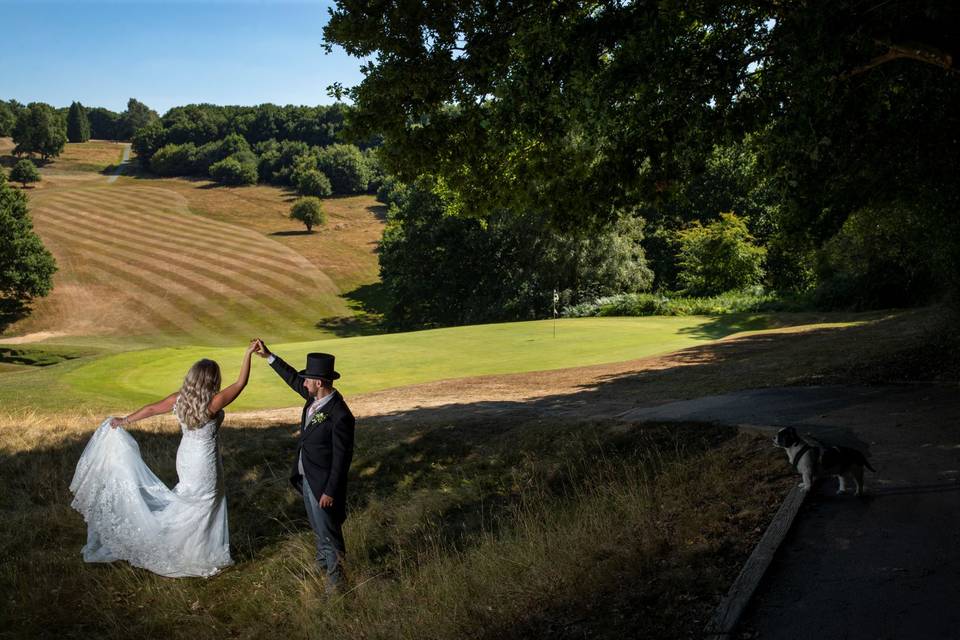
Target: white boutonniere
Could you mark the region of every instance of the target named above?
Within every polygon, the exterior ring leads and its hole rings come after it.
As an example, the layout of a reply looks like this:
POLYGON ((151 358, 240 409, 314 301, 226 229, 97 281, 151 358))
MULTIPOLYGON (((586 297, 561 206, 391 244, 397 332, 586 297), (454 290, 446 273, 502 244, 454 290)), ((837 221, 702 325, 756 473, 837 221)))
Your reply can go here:
POLYGON ((328 415, 321 411, 314 414, 310 421, 308 426, 312 426, 320 423, 327 419, 328 415))

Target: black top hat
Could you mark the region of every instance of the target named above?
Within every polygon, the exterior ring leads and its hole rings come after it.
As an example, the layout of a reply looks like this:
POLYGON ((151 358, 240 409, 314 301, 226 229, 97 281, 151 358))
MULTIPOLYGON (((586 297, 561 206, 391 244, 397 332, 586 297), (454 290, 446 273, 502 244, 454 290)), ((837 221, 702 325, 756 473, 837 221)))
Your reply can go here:
POLYGON ((307 364, 304 370, 299 371, 300 376, 306 378, 334 380, 340 378, 340 374, 334 370, 335 356, 325 353, 307 353, 307 364))

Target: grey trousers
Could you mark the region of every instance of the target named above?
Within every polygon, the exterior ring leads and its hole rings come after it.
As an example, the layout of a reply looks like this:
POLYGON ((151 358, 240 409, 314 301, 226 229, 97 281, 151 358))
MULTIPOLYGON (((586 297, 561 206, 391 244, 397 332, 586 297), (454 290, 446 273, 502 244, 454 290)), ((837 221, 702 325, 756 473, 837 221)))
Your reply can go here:
POLYGON ((317 556, 317 563, 320 570, 326 573, 328 590, 338 590, 344 588, 344 574, 342 562, 346 552, 342 531, 342 522, 327 510, 321 508, 308 483, 304 477, 303 482, 303 494, 305 507, 310 524, 316 536, 317 556))

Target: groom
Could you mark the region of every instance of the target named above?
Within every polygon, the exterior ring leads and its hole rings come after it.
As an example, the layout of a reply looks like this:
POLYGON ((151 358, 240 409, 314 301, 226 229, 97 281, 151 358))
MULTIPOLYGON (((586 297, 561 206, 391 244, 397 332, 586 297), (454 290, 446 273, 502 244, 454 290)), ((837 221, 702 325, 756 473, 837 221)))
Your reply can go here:
POLYGON ((335 356, 323 353, 307 353, 306 368, 298 372, 283 360, 270 352, 262 340, 257 339, 257 352, 291 388, 305 399, 296 459, 293 466, 290 479, 295 488, 302 494, 309 521, 316 535, 318 565, 327 573, 329 589, 338 591, 344 587, 343 557, 346 549, 341 528, 346 516, 347 476, 353 453, 355 420, 340 393, 333 388, 333 381, 341 376, 334 369, 335 356))

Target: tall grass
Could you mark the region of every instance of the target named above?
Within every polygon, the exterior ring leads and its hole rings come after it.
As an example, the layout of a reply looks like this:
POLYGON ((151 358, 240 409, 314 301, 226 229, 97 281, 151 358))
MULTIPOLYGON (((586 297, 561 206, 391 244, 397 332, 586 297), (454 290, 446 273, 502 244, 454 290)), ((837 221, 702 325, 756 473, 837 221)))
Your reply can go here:
MULTIPOLYGON (((5 488, 0 504, 5 519, 0 536, 0 637, 186 637, 461 638, 622 636, 679 637, 698 631, 719 594, 723 593, 784 490, 782 464, 767 443, 723 429, 694 426, 675 428, 534 422, 499 424, 469 422, 439 425, 361 424, 351 479, 352 510, 346 526, 351 591, 328 597, 314 565, 313 538, 298 497, 285 485, 292 443, 288 425, 227 425, 222 436, 235 567, 210 580, 165 579, 121 563, 108 566, 83 565, 78 552, 85 539, 85 524, 69 507, 68 484, 77 458, 96 421, 93 416, 51 419, 23 413, 0 420, 0 478, 5 488)), ((173 461, 180 434, 169 421, 156 421, 134 432, 145 458, 167 482, 174 482, 173 461)))
POLYGON ((715 315, 734 313, 787 311, 799 311, 811 308, 809 302, 803 299, 784 298, 773 292, 758 287, 741 291, 731 291, 708 297, 693 297, 676 294, 651 293, 620 294, 600 298, 564 308, 561 315, 565 317, 619 316, 670 316, 715 315))

